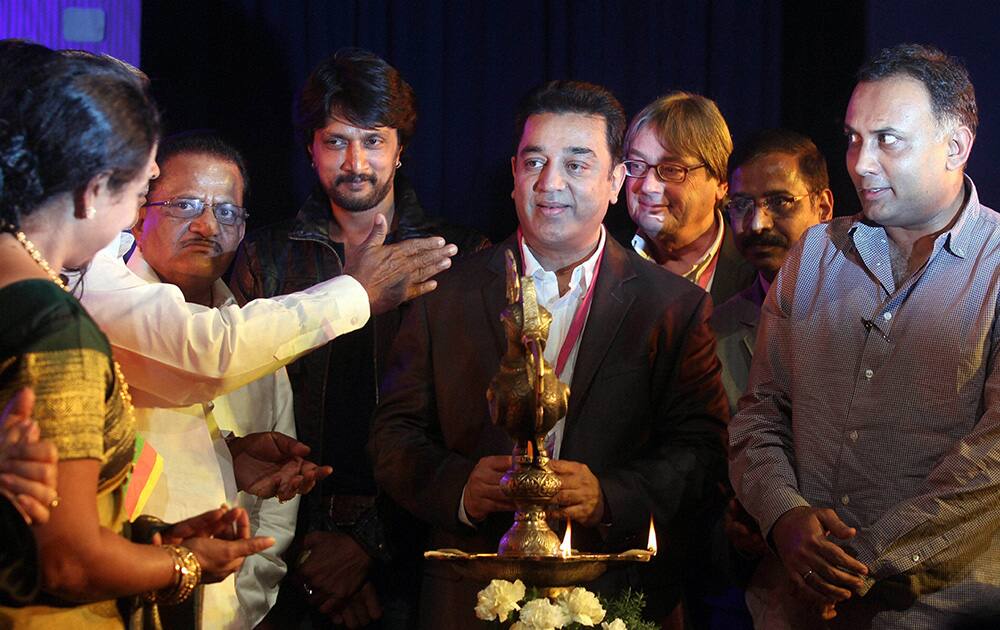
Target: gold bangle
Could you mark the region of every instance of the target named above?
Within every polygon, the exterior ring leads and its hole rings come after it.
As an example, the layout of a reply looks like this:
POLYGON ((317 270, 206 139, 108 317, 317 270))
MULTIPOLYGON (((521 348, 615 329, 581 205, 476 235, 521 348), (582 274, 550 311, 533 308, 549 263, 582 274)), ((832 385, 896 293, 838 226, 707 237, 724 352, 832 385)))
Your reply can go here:
POLYGON ((175 545, 166 545, 162 547, 170 553, 174 563, 174 579, 171 585, 161 589, 143 594, 142 598, 145 602, 166 605, 176 605, 186 600, 194 591, 201 579, 201 567, 194 553, 186 547, 175 545))

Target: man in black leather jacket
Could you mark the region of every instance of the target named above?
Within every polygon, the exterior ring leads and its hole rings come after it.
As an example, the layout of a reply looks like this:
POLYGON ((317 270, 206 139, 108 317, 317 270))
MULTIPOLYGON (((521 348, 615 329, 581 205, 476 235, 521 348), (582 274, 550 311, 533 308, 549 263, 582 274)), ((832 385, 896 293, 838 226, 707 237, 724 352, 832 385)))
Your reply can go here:
MULTIPOLYGON (((290 571, 271 619, 284 628, 310 604, 314 627, 324 627, 327 621, 352 628, 373 624, 385 628, 409 628, 416 603, 423 535, 417 522, 378 493, 365 447, 387 353, 398 329, 404 305, 384 312, 374 312, 365 328, 340 337, 288 366, 293 388, 298 439, 312 447, 311 459, 335 468, 320 491, 303 498, 296 541, 289 559, 290 571)), ((295 219, 248 235, 238 253, 232 284, 238 299, 252 299, 295 291, 340 274, 355 248, 366 239, 378 214, 384 216, 389 226, 388 243, 437 234, 457 246, 461 255, 484 247, 487 240, 473 232, 427 219, 411 186, 397 171, 416 120, 412 89, 388 63, 367 51, 344 48, 320 63, 308 78, 300 96, 297 123, 319 181, 295 219)))

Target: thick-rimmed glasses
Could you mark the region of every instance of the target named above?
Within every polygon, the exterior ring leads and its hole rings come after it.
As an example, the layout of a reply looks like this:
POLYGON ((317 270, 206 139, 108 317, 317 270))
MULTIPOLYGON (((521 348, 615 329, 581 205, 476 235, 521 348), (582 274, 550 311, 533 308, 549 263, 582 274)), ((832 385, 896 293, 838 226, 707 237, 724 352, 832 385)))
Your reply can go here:
POLYGON ((174 198, 167 200, 146 203, 144 207, 161 207, 163 214, 175 218, 187 220, 194 219, 202 215, 206 208, 210 207, 218 223, 229 226, 236 226, 245 222, 249 215, 246 209, 229 202, 206 203, 202 198, 174 198))
POLYGON ((773 217, 788 218, 795 211, 797 202, 813 193, 807 193, 795 196, 787 194, 775 194, 757 198, 742 196, 728 199, 723 207, 733 221, 742 221, 747 215, 752 213, 757 206, 767 210, 773 217))
POLYGON ((661 181, 675 183, 683 183, 686 179, 689 172, 707 166, 703 163, 691 166, 687 166, 680 164, 667 162, 654 165, 649 164, 645 161, 632 159, 623 162, 628 177, 640 178, 645 177, 649 170, 652 168, 661 181))

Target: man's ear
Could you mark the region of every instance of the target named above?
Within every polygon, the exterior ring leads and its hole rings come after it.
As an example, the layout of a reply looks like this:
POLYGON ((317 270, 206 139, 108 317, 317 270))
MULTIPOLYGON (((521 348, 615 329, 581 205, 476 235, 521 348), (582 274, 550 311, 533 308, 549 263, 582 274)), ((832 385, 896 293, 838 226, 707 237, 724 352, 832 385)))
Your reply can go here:
MULTIPOLYGON (((512 179, 516 182, 517 175, 516 174, 516 156, 511 156, 511 167, 512 179)), ((516 186, 513 186, 510 195, 513 200, 515 196, 515 190, 516 186)))
POLYGON ((833 207, 834 201, 832 192, 828 187, 817 193, 817 205, 820 222, 829 222, 833 217, 833 207))
POLYGON ((609 206, 617 203, 621 189, 625 179, 625 167, 623 163, 619 162, 613 169, 611 175, 611 196, 609 206))
POLYGON ((728 191, 728 182, 718 182, 715 193, 715 207, 720 208, 727 195, 728 191))
POLYGON ((143 231, 144 221, 147 215, 148 209, 147 207, 143 206, 138 211, 136 223, 132 227, 130 231, 136 240, 137 246, 141 247, 143 239, 143 231))
POLYGON ((948 153, 945 167, 949 170, 961 170, 968 161, 975 138, 970 129, 964 125, 958 125, 950 135, 948 142, 948 153))

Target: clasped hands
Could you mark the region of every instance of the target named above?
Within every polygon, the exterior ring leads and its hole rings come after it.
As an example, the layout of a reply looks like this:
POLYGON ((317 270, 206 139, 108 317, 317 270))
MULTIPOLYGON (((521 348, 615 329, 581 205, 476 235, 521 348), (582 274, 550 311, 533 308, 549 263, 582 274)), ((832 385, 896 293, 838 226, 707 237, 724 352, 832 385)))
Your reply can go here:
POLYGON ((329 617, 334 624, 342 624, 352 629, 366 626, 372 621, 381 618, 382 612, 374 586, 368 579, 371 559, 363 548, 350 536, 341 532, 314 531, 306 535, 297 568, 297 573, 310 604, 329 617))
POLYGON ((317 483, 332 473, 332 467, 321 466, 304 459, 311 451, 308 446, 284 434, 277 432, 259 432, 228 440, 238 489, 265 498, 276 497, 282 501, 288 500, 299 494, 307 494, 317 483))
MULTIPOLYGON (((605 513, 605 502, 599 481, 586 464, 564 460, 550 460, 549 466, 562 482, 561 488, 552 501, 556 509, 549 511, 549 517, 560 520, 569 519, 589 527, 598 525, 605 513)), ((501 479, 510 466, 513 459, 509 456, 488 456, 479 460, 470 475, 465 488, 463 500, 466 513, 472 521, 482 521, 492 512, 513 511, 516 506, 502 491, 499 485, 501 479)))
POLYGON ((812 607, 816 608, 823 619, 830 619, 836 616, 835 605, 848 599, 864 585, 863 577, 868 575, 868 567, 850 555, 842 548, 830 540, 831 536, 843 540, 849 540, 857 534, 856 529, 846 525, 832 509, 806 507, 802 506, 785 512, 772 527, 772 537, 779 557, 796 589, 812 607))

